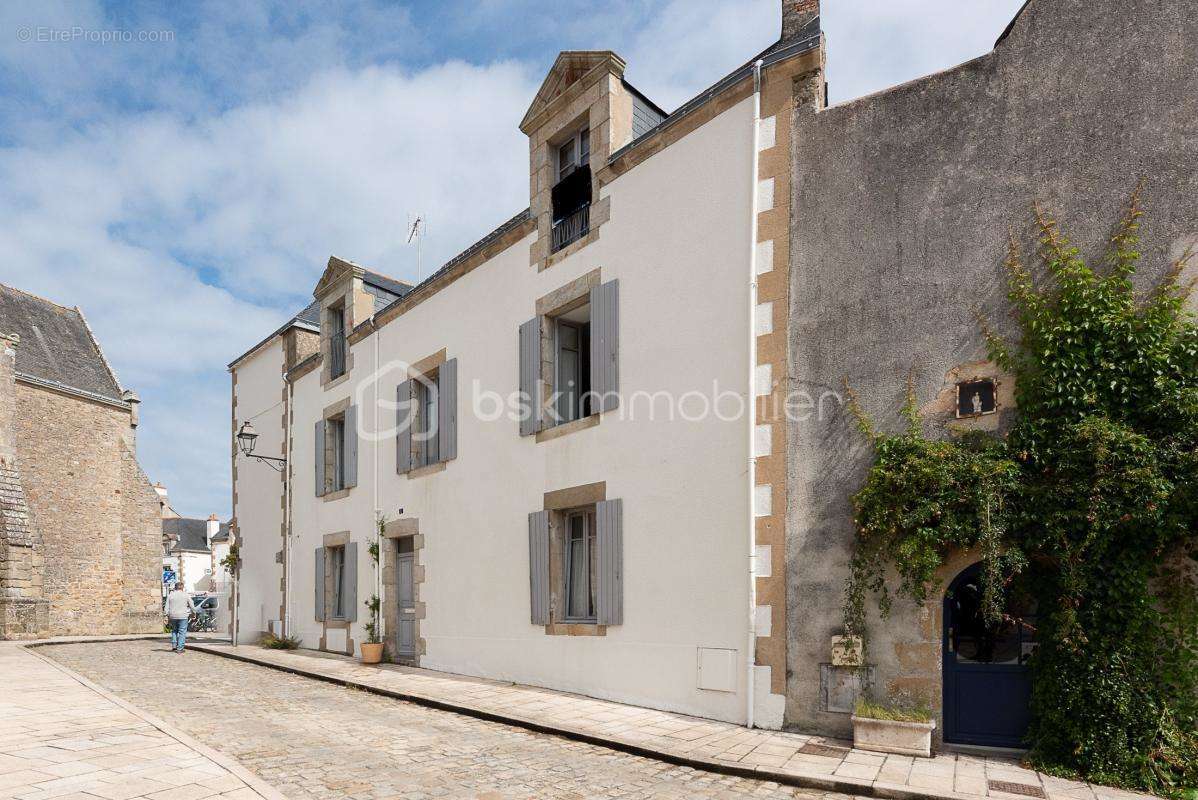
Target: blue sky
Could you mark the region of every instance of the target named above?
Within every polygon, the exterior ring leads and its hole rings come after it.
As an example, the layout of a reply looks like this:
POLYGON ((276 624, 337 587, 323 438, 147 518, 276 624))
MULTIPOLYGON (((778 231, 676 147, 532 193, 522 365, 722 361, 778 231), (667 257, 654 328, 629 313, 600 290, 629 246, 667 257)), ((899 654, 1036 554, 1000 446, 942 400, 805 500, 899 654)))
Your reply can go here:
MULTIPOLYGON (((194 516, 229 513, 229 377, 224 366, 306 303, 330 253, 415 281, 527 204, 527 145, 516 126, 559 49, 614 49, 627 59, 627 78, 668 111, 777 39, 781 0, 445 0, 438 2, 100 2, 42 2, 0 6, 0 281, 83 309, 122 381, 143 397, 139 459, 150 478, 166 483, 177 511, 194 516), (422 270, 404 239, 406 221, 416 213, 429 220, 422 270), (127 31, 159 41, 90 41, 91 31, 127 31)), ((987 53, 1022 0, 823 0, 831 99, 836 104, 987 53)))

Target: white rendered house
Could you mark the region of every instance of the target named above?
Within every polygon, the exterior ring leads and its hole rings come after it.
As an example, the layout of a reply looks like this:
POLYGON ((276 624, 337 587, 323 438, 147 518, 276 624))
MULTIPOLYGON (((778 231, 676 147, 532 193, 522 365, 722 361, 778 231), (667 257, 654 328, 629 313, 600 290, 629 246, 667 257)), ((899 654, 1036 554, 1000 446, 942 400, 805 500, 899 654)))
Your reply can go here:
POLYGON ((624 81, 624 61, 608 51, 563 52, 521 122, 530 143, 530 206, 414 287, 333 256, 315 291, 313 304, 231 364, 233 437, 250 422, 260 462, 232 448, 235 535, 241 554, 237 639, 250 643, 267 630, 298 636, 306 647, 353 655, 365 636, 366 600, 378 594, 388 656, 420 667, 524 683, 765 727, 781 726, 785 691, 785 386, 790 140, 793 115, 824 100, 818 3, 784 1, 782 39, 669 115, 624 81), (376 571, 369 549, 379 538, 382 567, 376 571))

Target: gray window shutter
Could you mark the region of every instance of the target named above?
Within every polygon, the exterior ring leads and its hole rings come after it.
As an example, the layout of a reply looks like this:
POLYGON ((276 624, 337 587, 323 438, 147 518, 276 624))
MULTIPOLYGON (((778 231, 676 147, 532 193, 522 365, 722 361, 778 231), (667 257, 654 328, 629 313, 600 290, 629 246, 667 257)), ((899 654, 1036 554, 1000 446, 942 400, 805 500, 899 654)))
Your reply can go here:
POLYGON ((326 620, 326 610, 325 606, 326 594, 325 549, 319 546, 315 551, 315 620, 320 621, 326 620))
POLYGON ((591 375, 591 389, 595 396, 594 406, 597 412, 613 411, 618 405, 619 380, 618 371, 618 332, 619 328, 618 297, 618 280, 613 280, 590 289, 591 318, 590 363, 591 375))
POLYGON ((345 619, 350 622, 356 621, 358 613, 358 570, 357 543, 351 541, 345 545, 344 554, 344 584, 343 588, 345 603, 345 619))
POLYGON ((325 455, 326 423, 323 419, 315 423, 315 494, 319 497, 325 494, 325 476, 326 470, 325 455))
POLYGON ((622 583, 622 499, 597 502, 596 552, 598 561, 596 595, 596 611, 597 623, 603 625, 620 625, 623 620, 622 583))
POLYGON ((413 419, 412 397, 414 384, 413 380, 409 379, 400 383, 397 389, 397 409, 396 413, 397 439, 397 472, 404 475, 412 469, 412 430, 411 423, 413 419))
POLYGON ((439 460, 443 462, 457 458, 457 415, 458 375, 456 359, 450 359, 443 363, 438 370, 437 382, 438 398, 438 444, 439 460))
POLYGON ((345 488, 357 486, 358 472, 358 456, 359 446, 358 439, 357 410, 356 406, 350 406, 345 410, 343 427, 344 433, 344 468, 345 488))
POLYGON ((541 344, 540 317, 536 317, 519 326, 519 386, 522 400, 526 400, 532 405, 532 413, 526 416, 522 415, 520 422, 520 436, 534 435, 540 430, 541 418, 541 400, 539 390, 541 379, 541 365, 542 361, 541 344))
POLYGON ((549 511, 539 511, 529 514, 529 550, 531 622, 535 625, 549 625, 550 593, 550 578, 549 511))

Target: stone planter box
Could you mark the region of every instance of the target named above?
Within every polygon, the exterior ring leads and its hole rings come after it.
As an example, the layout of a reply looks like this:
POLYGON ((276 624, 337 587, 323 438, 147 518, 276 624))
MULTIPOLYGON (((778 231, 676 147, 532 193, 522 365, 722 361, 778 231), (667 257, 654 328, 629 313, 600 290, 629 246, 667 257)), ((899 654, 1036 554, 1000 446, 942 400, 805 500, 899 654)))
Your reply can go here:
POLYGON ((854 715, 852 719, 854 735, 854 747, 859 749, 878 752, 923 757, 931 757, 931 739, 936 722, 907 722, 867 718, 854 715))

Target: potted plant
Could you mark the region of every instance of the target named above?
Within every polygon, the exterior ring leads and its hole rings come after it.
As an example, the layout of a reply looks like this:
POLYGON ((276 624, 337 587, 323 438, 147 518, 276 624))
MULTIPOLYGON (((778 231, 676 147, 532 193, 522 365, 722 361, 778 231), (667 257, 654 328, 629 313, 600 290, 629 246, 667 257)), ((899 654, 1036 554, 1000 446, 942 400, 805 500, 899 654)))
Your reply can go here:
POLYGON ((924 757, 931 757, 931 738, 936 725, 930 711, 926 706, 911 704, 895 703, 887 704, 858 699, 852 718, 855 748, 877 752, 924 757))
POLYGON ((384 646, 378 634, 378 628, 380 601, 378 595, 374 595, 364 603, 370 613, 370 620, 364 625, 367 636, 367 640, 360 647, 360 661, 364 664, 379 664, 382 660, 384 646))

